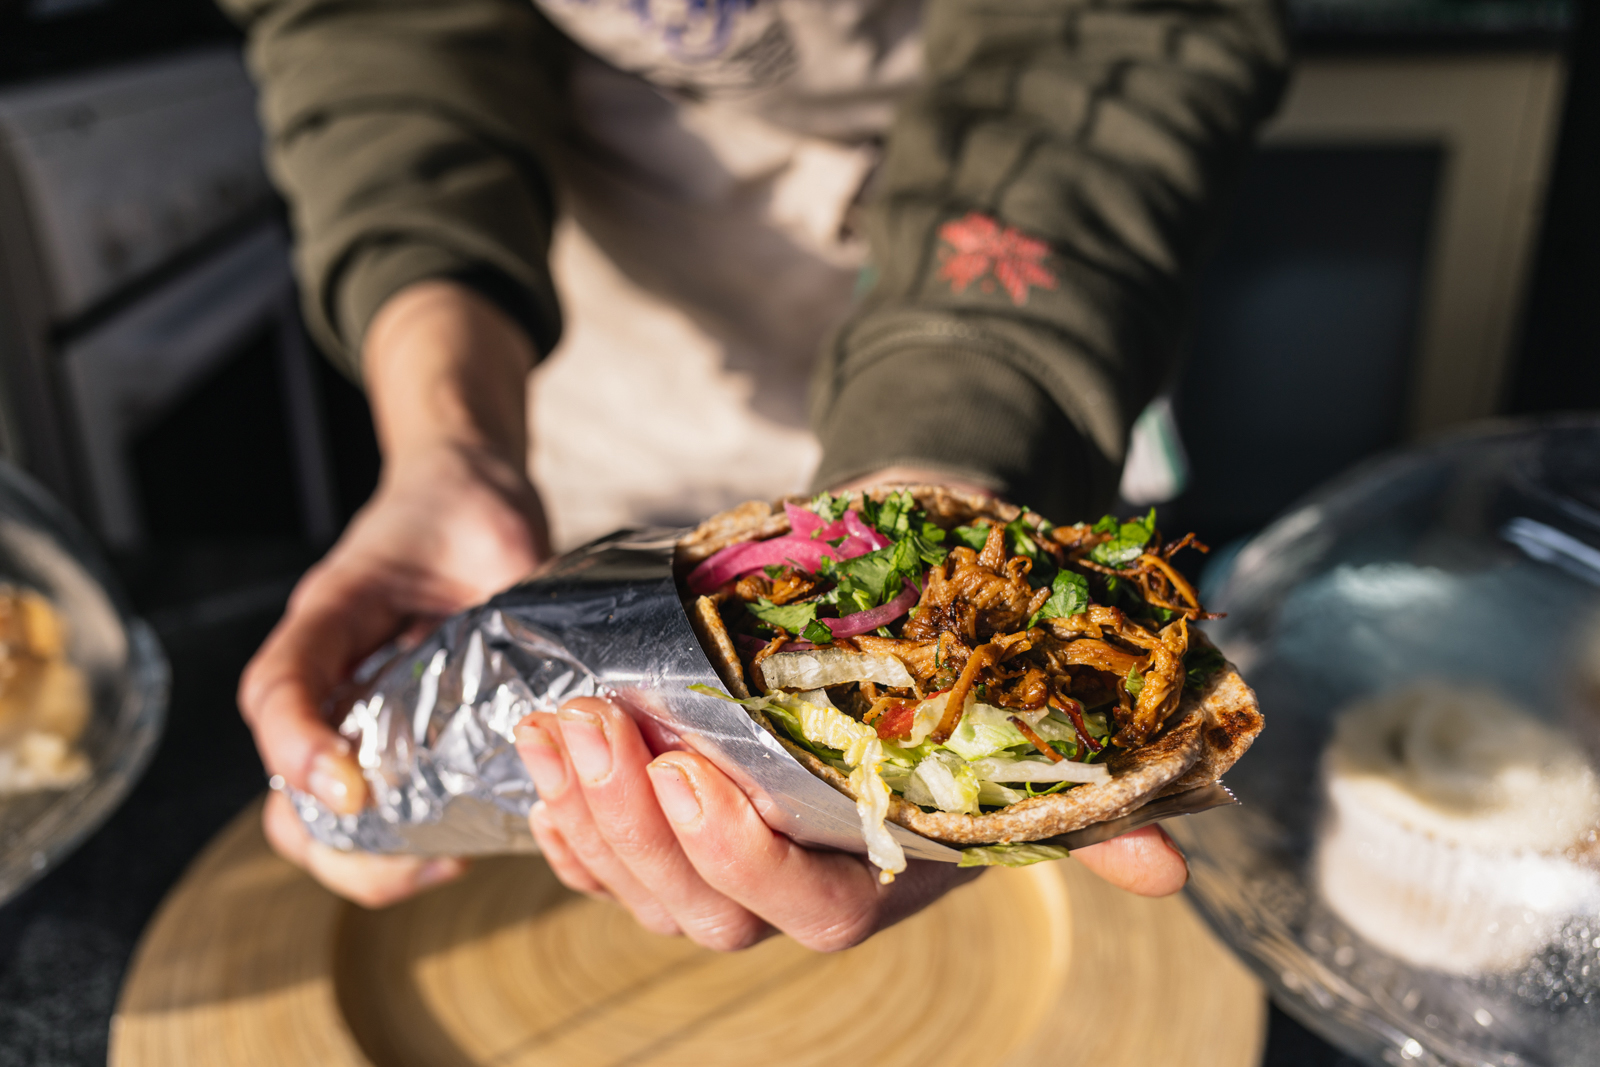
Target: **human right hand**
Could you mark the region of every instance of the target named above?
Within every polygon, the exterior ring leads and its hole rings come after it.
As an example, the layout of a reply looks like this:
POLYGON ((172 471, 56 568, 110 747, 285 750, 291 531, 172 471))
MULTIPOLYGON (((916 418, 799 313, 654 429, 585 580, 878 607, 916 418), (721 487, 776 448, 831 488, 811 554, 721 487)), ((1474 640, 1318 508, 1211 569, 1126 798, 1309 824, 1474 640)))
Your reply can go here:
MULTIPOLYGON (((324 717, 331 700, 362 660, 395 637, 425 631, 442 618, 479 602, 522 579, 548 556, 548 535, 540 502, 525 472, 524 377, 533 357, 517 326, 468 291, 444 283, 426 283, 404 291, 388 303, 370 328, 363 362, 385 462, 379 488, 326 557, 301 578, 284 616, 247 667, 239 688, 239 704, 269 773, 342 813, 357 813, 367 801, 366 785, 349 747, 324 717)), ((367 906, 382 906, 462 873, 462 860, 342 853, 312 840, 280 791, 273 792, 264 815, 264 831, 275 848, 336 892, 367 906)))

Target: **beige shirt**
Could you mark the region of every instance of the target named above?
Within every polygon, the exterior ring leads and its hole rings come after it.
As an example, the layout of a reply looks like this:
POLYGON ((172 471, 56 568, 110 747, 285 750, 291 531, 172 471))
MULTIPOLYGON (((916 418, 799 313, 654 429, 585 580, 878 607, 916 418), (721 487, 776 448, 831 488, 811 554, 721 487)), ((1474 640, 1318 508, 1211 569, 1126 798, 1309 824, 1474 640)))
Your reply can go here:
POLYGON ((555 543, 564 549, 625 524, 690 521, 743 500, 801 491, 817 463, 818 445, 806 425, 806 386, 824 336, 845 316, 866 247, 849 226, 851 210, 879 159, 881 140, 897 99, 914 85, 920 64, 916 3, 808 0, 690 5, 606 0, 549 0, 541 6, 569 35, 603 59, 580 60, 572 77, 578 129, 557 165, 565 221, 558 229, 551 262, 568 324, 562 341, 532 379, 533 470, 553 518, 555 543))

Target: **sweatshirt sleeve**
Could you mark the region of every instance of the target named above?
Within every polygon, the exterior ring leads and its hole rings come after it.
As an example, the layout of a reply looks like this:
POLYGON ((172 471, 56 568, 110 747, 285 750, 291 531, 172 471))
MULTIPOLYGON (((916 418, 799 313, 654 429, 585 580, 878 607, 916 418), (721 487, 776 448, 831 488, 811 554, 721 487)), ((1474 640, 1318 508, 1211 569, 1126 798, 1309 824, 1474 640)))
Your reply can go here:
POLYGON ((1274 0, 928 0, 925 85, 898 114, 867 216, 870 290, 824 352, 813 392, 813 422, 824 448, 818 488, 899 463, 930 467, 984 483, 1057 518, 1080 518, 1112 501, 1132 420, 1170 376, 1184 325, 1188 284, 1260 124, 1277 104, 1289 56, 1274 0))
POLYGON ((222 0, 231 15, 248 29, 248 62, 258 83, 269 171, 289 203, 296 240, 296 265, 308 325, 318 343, 352 376, 359 378, 359 345, 373 315, 392 294, 414 281, 448 277, 472 286, 521 322, 541 353, 550 351, 560 332, 560 314, 547 262, 554 210, 551 186, 539 156, 565 114, 560 95, 563 41, 527 0, 222 0))

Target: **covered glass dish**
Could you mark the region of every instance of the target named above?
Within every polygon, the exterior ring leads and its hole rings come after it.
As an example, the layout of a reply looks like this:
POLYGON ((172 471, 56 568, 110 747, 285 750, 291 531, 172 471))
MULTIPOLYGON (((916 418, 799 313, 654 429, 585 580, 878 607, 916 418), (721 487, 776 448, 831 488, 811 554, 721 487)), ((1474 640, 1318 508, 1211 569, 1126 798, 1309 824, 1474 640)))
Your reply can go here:
POLYGON ((89 537, 43 490, 12 467, 0 461, 0 903, 19 892, 103 822, 131 788, 151 758, 164 720, 168 688, 168 668, 153 631, 131 613, 108 566, 89 537))
POLYGON ((1258 692, 1268 727, 1228 779, 1241 804, 1168 824, 1192 865, 1191 896, 1216 929, 1252 963, 1285 1009, 1340 1046, 1376 1064, 1560 1065, 1592 1064, 1600 1047, 1600 749, 1600 418, 1573 418, 1530 424, 1503 424, 1378 461, 1333 484, 1272 525, 1207 575, 1208 606, 1227 615, 1205 628, 1258 692))

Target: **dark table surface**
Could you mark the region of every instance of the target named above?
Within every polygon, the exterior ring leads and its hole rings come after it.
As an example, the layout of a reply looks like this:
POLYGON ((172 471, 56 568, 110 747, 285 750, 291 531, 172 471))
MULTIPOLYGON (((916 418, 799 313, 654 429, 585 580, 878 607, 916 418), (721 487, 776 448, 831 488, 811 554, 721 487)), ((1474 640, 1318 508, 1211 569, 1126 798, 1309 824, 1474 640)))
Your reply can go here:
MULTIPOLYGON (((279 578, 182 608, 149 611, 172 664, 173 690, 167 729, 147 774, 112 818, 57 868, 0 909, 0 1067, 100 1067, 106 1062, 109 1024, 122 978, 140 933, 161 900, 199 850, 233 816, 262 791, 266 781, 247 732, 235 710, 234 690, 240 670, 279 614, 289 583, 279 578)), ((1270 1021, 1265 1067, 1358 1067, 1274 1006, 1270 1021)))

